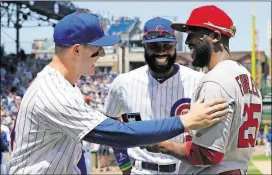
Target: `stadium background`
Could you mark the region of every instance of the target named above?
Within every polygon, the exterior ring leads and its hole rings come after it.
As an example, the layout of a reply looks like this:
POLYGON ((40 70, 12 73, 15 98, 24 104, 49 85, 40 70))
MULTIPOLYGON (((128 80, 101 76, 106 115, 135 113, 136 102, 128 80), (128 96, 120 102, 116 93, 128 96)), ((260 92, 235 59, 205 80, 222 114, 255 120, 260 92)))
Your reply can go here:
MULTIPOLYGON (((18 111, 21 99, 30 82, 43 67, 51 60, 54 53, 54 44, 51 38, 38 38, 31 43, 22 43, 19 41, 20 29, 23 28, 23 22, 30 19, 38 21, 43 21, 42 24, 54 26, 56 21, 60 19, 67 14, 77 11, 89 11, 89 10, 76 7, 73 3, 64 1, 52 1, 48 2, 40 1, 22 1, 18 2, 12 1, 3 1, 1 4, 1 27, 12 27, 17 30, 15 43, 13 43, 16 48, 16 53, 5 53, 5 45, 1 44, 1 122, 12 130, 18 111), (24 50, 19 47, 23 44, 31 45, 31 53, 26 54, 24 50)), ((97 14, 102 22, 103 29, 107 34, 120 36, 122 42, 118 45, 105 47, 106 56, 98 60, 95 75, 90 77, 82 77, 77 83, 85 96, 85 99, 88 104, 97 109, 102 109, 112 80, 120 73, 124 73, 139 67, 145 64, 143 55, 144 51, 142 44, 143 31, 140 26, 142 22, 138 17, 131 17, 123 16, 110 18, 97 14)), ((252 60, 255 65, 255 80, 263 95, 263 111, 261 132, 267 132, 267 126, 271 124, 271 52, 268 56, 264 51, 258 50, 258 33, 253 32, 252 41, 254 45, 251 51, 239 51, 231 52, 233 60, 241 63, 252 73, 252 60)), ((184 45, 184 36, 180 33, 175 33, 178 39, 177 52, 177 63, 205 73, 206 69, 199 69, 192 66, 191 53, 187 51, 184 45)), ((91 144, 93 173, 98 167, 99 157, 97 153, 99 145, 91 144)), ((268 36, 267 40, 270 44, 270 49, 272 44, 271 33, 271 21, 268 21, 267 26, 268 36)), ((109 163, 113 170, 115 170, 115 162, 112 154, 105 158, 109 163)), ((176 16, 161 16, 175 22, 176 16)))

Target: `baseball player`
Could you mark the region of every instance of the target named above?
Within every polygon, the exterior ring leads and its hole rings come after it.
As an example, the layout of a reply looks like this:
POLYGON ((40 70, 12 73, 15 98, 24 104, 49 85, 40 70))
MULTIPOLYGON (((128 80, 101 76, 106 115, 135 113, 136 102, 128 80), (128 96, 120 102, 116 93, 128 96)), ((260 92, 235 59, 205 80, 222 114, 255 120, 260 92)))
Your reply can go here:
MULTIPOLYGON (((108 97, 105 103, 105 114, 111 116, 119 117, 121 113, 138 112, 142 115, 142 120, 162 119, 175 115, 184 114, 189 111, 192 94, 199 80, 205 74, 193 70, 187 67, 175 63, 176 57, 176 40, 174 30, 169 26, 173 23, 166 19, 158 17, 150 20, 145 23, 144 30, 143 42, 145 50, 144 54, 147 65, 126 73, 120 75, 112 82, 108 97)), ((121 170, 125 173, 140 174, 155 174, 160 173, 173 174, 177 174, 177 172, 180 161, 171 156, 159 153, 151 153, 139 147, 128 149, 128 154, 126 150, 118 150, 114 149, 117 162, 121 170), (124 159, 120 162, 119 154, 124 154, 134 159, 134 165, 132 169, 128 159, 124 159)), ((178 136, 172 139, 183 143, 185 139, 191 140, 189 131, 186 134, 178 136)))
POLYGON ((269 125, 268 130, 265 135, 266 139, 266 145, 265 152, 266 156, 271 156, 271 149, 272 135, 272 127, 270 126, 269 125))
POLYGON ((179 174, 247 174, 247 164, 251 158, 255 144, 256 136, 261 122, 262 100, 262 96, 260 92, 247 69, 240 64, 231 60, 229 48, 229 39, 235 35, 235 28, 231 19, 224 11, 215 6, 211 5, 197 8, 193 10, 186 24, 176 23, 171 25, 172 28, 179 31, 188 33, 186 43, 192 51, 193 65, 200 67, 206 66, 209 72, 203 77, 194 94, 193 102, 200 96, 204 95, 205 101, 217 97, 223 98, 227 101, 230 101, 230 107, 231 113, 226 114, 227 119, 209 128, 197 130, 193 137, 193 140, 184 144, 167 141, 157 145, 157 148, 163 152, 174 156, 185 162, 188 162, 187 166, 180 167, 179 174))
POLYGON ((203 127, 207 127, 223 119, 226 112, 227 105, 224 100, 215 100, 208 103, 202 103, 202 98, 191 107, 193 111, 189 111, 186 115, 175 116, 164 120, 123 123, 112 119, 93 109, 85 103, 83 96, 79 89, 75 84, 81 75, 90 75, 94 73, 94 64, 100 56, 104 56, 104 51, 102 46, 112 45, 118 42, 120 38, 113 36, 106 36, 100 24, 98 17, 89 13, 80 13, 76 12, 66 16, 58 22, 54 29, 55 54, 51 62, 40 72, 27 90, 22 100, 15 127, 15 133, 14 148, 8 166, 8 170, 9 174, 80 174, 81 170, 78 168, 78 164, 82 158, 82 140, 95 143, 118 147, 130 147, 156 143, 173 137, 184 132, 185 129, 198 129, 203 127), (220 111, 219 114, 214 111, 220 111))

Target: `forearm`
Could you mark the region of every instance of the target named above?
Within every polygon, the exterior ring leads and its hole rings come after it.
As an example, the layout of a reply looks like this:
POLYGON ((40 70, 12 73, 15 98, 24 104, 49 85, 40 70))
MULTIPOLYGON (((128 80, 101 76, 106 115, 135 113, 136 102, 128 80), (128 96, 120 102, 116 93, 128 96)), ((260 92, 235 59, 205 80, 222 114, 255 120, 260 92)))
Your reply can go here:
POLYGON ((170 155, 184 162, 187 162, 188 164, 188 161, 186 157, 186 143, 181 143, 170 141, 164 141, 166 142, 161 142, 159 145, 159 150, 161 153, 170 155))
POLYGON ((141 146, 157 143, 162 141, 167 140, 180 134, 184 132, 184 128, 181 122, 179 117, 172 117, 167 119, 159 120, 141 121, 125 123, 111 119, 107 119, 104 121, 84 137, 83 140, 85 140, 94 143, 106 145, 114 147, 125 148, 141 146))
POLYGON ((202 147, 191 142, 181 143, 167 141, 159 144, 159 151, 162 153, 170 155, 184 162, 186 162, 192 165, 197 166, 202 166, 217 165, 223 160, 224 156, 224 154, 220 152, 216 151, 203 147, 202 147))

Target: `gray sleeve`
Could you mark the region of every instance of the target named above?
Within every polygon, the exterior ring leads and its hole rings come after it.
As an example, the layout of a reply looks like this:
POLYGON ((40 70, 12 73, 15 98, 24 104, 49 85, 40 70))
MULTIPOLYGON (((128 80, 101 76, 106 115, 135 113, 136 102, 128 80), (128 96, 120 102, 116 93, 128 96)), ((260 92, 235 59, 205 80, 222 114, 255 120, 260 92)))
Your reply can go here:
POLYGON ((225 90, 223 90, 225 89, 215 82, 206 82, 201 85, 196 94, 196 99, 200 96, 204 96, 205 98, 205 102, 208 102, 215 98, 222 98, 230 102, 229 108, 232 112, 227 114, 227 119, 224 120, 208 128, 202 129, 197 131, 193 137, 193 143, 194 143, 200 146, 224 153, 225 153, 225 149, 228 142, 232 120, 234 115, 233 116, 233 112, 235 107, 234 101, 228 94, 225 90))
POLYGON ((122 90, 121 81, 121 77, 119 76, 114 79, 114 80, 111 84, 108 96, 107 96, 104 107, 104 114, 111 117, 119 117, 123 110, 122 90))

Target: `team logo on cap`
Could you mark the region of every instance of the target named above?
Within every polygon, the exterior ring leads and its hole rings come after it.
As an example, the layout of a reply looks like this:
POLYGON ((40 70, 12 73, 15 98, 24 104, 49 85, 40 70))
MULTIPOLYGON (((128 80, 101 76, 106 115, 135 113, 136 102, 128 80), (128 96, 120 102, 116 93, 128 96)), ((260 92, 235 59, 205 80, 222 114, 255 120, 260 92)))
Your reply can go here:
POLYGON ((181 99, 174 103, 174 104, 171 108, 171 110, 170 115, 173 116, 185 114, 189 111, 190 107, 190 105, 191 99, 187 98, 183 98, 181 99))
POLYGON ((236 32, 236 28, 233 24, 232 26, 231 24, 230 29, 232 31, 233 35, 234 36, 236 32))
POLYGON ((164 27, 162 25, 158 25, 157 27, 156 25, 156 31, 164 30, 164 27))
POLYGON ((103 29, 103 27, 102 22, 99 22, 100 28, 103 29))

